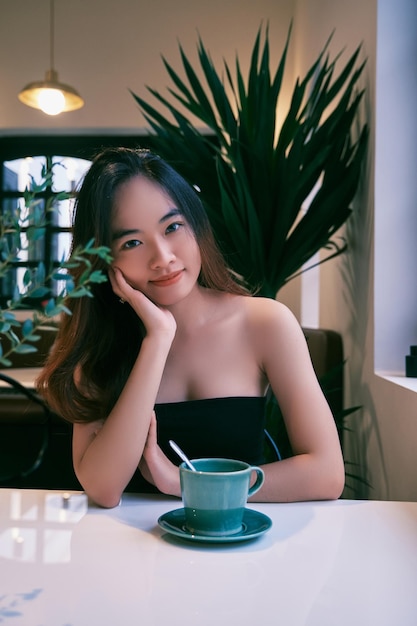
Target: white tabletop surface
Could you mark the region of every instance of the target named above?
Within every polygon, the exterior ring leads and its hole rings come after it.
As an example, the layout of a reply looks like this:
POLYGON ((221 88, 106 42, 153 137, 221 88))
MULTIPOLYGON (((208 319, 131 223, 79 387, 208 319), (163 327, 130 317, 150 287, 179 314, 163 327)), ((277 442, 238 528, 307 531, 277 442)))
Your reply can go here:
POLYGON ((251 541, 231 544, 196 544, 167 534, 156 524, 159 515, 182 506, 180 500, 155 496, 125 495, 117 508, 108 510, 90 506, 84 493, 71 493, 69 498, 56 491, 0 489, 0 623, 9 626, 250 626, 415 626, 417 622, 417 503, 404 503, 338 500, 334 502, 283 504, 250 504, 251 508, 267 514, 274 523, 268 532, 251 541))

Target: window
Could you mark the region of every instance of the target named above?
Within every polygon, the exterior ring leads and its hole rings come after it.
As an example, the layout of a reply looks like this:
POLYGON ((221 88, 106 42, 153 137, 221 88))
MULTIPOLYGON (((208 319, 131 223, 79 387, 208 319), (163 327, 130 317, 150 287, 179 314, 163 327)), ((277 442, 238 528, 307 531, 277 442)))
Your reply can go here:
MULTIPOLYGON (((71 241, 71 200, 54 201, 54 211, 47 214, 43 236, 30 244, 26 236, 27 228, 33 221, 33 216, 27 214, 22 193, 27 189, 32 189, 34 183, 39 185, 43 179, 42 172, 49 169, 52 173, 51 183, 39 196, 39 207, 43 213, 49 199, 53 200, 56 193, 62 191, 74 193, 77 184, 90 165, 90 161, 76 158, 55 156, 51 157, 36 156, 11 160, 3 163, 3 196, 2 209, 3 215, 12 214, 17 205, 20 210, 21 239, 22 247, 12 265, 12 269, 1 280, 0 286, 2 304, 11 298, 17 285, 20 294, 23 290, 23 277, 27 270, 36 267, 42 262, 49 274, 49 268, 59 265, 60 260, 69 256, 71 241)), ((29 299, 28 304, 36 305, 36 300, 29 299)), ((59 288, 55 282, 53 290, 59 288)))
MULTIPOLYGON (((47 273, 63 259, 67 257, 70 251, 73 200, 77 186, 88 168, 94 155, 106 146, 123 145, 127 147, 146 146, 149 142, 143 137, 122 137, 118 136, 98 137, 84 136, 86 137, 63 136, 59 137, 14 137, 0 138, 0 211, 3 217, 20 208, 20 222, 22 226, 22 237, 23 249, 13 261, 11 270, 4 276, 0 278, 0 306, 5 307, 17 287, 22 290, 24 273, 43 262, 47 273), (51 182, 39 195, 41 209, 59 192, 68 192, 73 198, 54 203, 55 211, 49 214, 42 237, 28 247, 25 234, 33 216, 25 215, 25 210, 23 194, 26 187, 32 188, 32 181, 38 184, 42 181, 42 168, 53 171, 51 182)), ((41 304, 35 299, 28 298, 24 304, 35 308, 41 304)), ((61 286, 54 283, 54 287, 47 284, 51 289, 59 290, 61 286)))
MULTIPOLYGON (((417 97, 417 46, 415 32, 417 5, 411 0, 403 0, 394 4, 387 0, 379 0, 378 5, 376 95, 375 215, 375 370, 383 376, 404 377, 405 355, 409 354, 410 345, 417 343, 417 293, 415 281, 415 270, 417 227, 416 199, 417 195, 417 179, 415 173, 417 157, 417 128, 415 116, 415 105, 417 97)), ((416 379, 406 379, 402 382, 417 390, 416 379)))

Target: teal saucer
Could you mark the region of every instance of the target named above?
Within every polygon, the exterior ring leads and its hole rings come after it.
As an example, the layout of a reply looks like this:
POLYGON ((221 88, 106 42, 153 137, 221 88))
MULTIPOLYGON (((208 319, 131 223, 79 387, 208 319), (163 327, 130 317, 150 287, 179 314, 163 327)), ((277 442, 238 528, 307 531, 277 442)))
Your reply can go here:
POLYGON ((238 533, 232 535, 216 536, 217 537, 194 534, 187 530, 185 523, 185 510, 181 508, 166 513, 159 517, 158 522, 159 526, 167 532, 180 538, 197 542, 218 543, 224 543, 239 542, 253 539, 258 537, 270 529, 272 525, 272 521, 267 515, 251 509, 245 509, 243 519, 242 530, 238 533))

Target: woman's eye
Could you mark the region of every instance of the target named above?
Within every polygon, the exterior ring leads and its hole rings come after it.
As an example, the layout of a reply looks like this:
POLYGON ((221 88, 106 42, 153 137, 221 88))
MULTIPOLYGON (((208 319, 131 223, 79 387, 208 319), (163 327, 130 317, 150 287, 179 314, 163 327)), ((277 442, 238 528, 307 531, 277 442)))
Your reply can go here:
POLYGON ((142 244, 141 243, 139 240, 130 240, 123 243, 122 248, 123 249, 128 249, 136 247, 142 244))
POLYGON ((177 231, 183 224, 182 222, 173 222, 167 227, 166 232, 168 233, 177 231))

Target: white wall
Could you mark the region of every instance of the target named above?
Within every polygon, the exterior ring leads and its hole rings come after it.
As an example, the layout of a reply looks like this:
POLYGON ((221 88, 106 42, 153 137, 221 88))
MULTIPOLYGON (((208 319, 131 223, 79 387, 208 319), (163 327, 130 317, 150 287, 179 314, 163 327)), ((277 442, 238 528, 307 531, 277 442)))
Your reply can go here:
MULTIPOLYGON (((408 108, 401 103, 405 83, 416 79, 416 72, 410 77, 407 53, 415 44, 415 3, 411 0, 399 0, 394 3, 389 0, 314 1, 301 0, 297 3, 299 22, 311 27, 303 29, 305 59, 316 52, 326 34, 336 27, 336 38, 331 49, 336 50, 347 43, 347 53, 363 41, 363 54, 367 59, 366 81, 367 93, 365 112, 371 124, 371 136, 368 169, 355 205, 355 215, 346 229, 351 252, 341 259, 323 266, 321 274, 320 326, 336 329, 343 334, 346 362, 346 405, 364 407, 349 419, 353 432, 347 435, 346 456, 350 461, 358 463, 362 474, 372 486, 358 488, 357 496, 406 500, 417 500, 417 394, 381 378, 375 374, 374 347, 374 277, 374 214, 384 224, 387 206, 395 199, 397 214, 391 225, 383 256, 385 275, 381 277, 380 290, 384 295, 384 307, 388 309, 386 333, 380 333, 377 341, 386 342, 388 333, 398 337, 398 325, 392 322, 391 309, 399 308, 403 317, 417 310, 412 304, 408 305, 390 289, 388 277, 395 265, 395 282, 402 283, 402 269, 397 267, 396 245, 402 246, 401 232, 412 231, 416 224, 415 197, 415 180, 410 171, 415 165, 415 157, 411 160, 409 144, 415 156, 415 125, 406 127, 414 140, 401 144, 406 132, 401 123, 401 112, 408 108), (395 85, 386 71, 381 72, 381 57, 393 44, 393 39, 402 45, 401 57, 392 69, 395 76, 395 85), (381 96, 386 98, 391 93, 391 109, 376 99, 381 96), (404 176, 404 154, 407 160, 408 178, 404 176), (406 189, 400 194, 397 184, 400 179, 406 189), (375 172, 375 139, 378 152, 377 168, 375 172), (395 121, 397 133, 386 127, 395 121), (405 208, 415 216, 407 219, 405 208), (415 201, 403 201, 404 196, 415 201), (383 109, 386 117, 380 118, 383 109), (319 13, 322 19, 314 19, 319 13)), ((382 269, 377 256, 378 272, 382 269)), ((415 231, 410 237, 416 240, 415 231)))
POLYGON ((417 219, 417 178, 416 174, 417 154, 417 125, 416 120, 417 98, 417 3, 413 0, 402 0, 400 4, 379 0, 378 28, 376 102, 375 207, 375 368, 395 373, 404 371, 405 355, 409 353, 409 346, 417 344, 417 292, 415 280, 417 219))
POLYGON ((85 100, 85 108, 53 118, 19 103, 16 95, 28 82, 43 80, 49 65, 49 0, 0 0, 0 129, 56 129, 60 128, 95 129, 99 128, 136 129, 146 125, 128 89, 142 96, 147 94, 145 84, 162 90, 170 83, 160 56, 165 56, 180 70, 178 41, 192 59, 197 56, 197 41, 200 34, 214 61, 220 65, 224 56, 232 65, 237 50, 245 68, 254 39, 261 23, 269 22, 272 54, 276 57, 281 52, 292 14, 292 0, 175 0, 154 0, 147 2, 136 0, 55 0, 55 65, 61 81, 75 87, 85 100))
MULTIPOLYGON (((371 123, 371 138, 368 168, 356 204, 355 218, 349 223, 350 254, 323 266, 320 279, 320 325, 342 332, 346 359, 346 404, 363 406, 351 419, 352 434, 347 438, 347 458, 359 463, 372 488, 358 489, 357 494, 364 497, 417 500, 417 395, 374 375, 374 194, 375 86, 377 37, 377 5, 381 11, 394 10, 400 13, 410 7, 414 0, 304 0, 215 0, 207 1, 157 0, 147 3, 131 0, 56 0, 56 68, 62 81, 74 85, 86 100, 86 106, 79 111, 52 118, 26 107, 17 100, 17 93, 27 82, 42 78, 49 62, 48 35, 48 0, 0 0, 0 134, 72 130, 86 132, 98 129, 139 130, 144 123, 127 88, 146 96, 145 83, 162 90, 168 82, 160 57, 161 52, 179 69, 177 40, 181 41, 188 55, 195 51, 198 31, 217 62, 224 56, 231 64, 237 49, 241 59, 247 58, 261 20, 269 20, 272 58, 280 56, 290 20, 294 16, 296 55, 293 50, 288 69, 304 70, 320 50, 331 32, 335 30, 331 51, 337 52, 346 47, 344 58, 362 41, 363 56, 368 58, 365 80, 367 88, 366 114, 371 123)), ((299 284, 295 283, 279 293, 299 315, 300 309, 299 284)), ((384 180, 386 163, 379 160, 377 176, 384 180)), ((397 73, 403 72, 403 63, 397 63, 397 73)), ((379 46, 389 42, 380 35, 379 46)))

